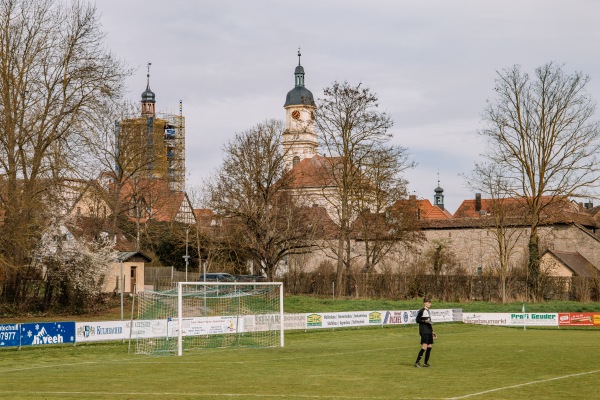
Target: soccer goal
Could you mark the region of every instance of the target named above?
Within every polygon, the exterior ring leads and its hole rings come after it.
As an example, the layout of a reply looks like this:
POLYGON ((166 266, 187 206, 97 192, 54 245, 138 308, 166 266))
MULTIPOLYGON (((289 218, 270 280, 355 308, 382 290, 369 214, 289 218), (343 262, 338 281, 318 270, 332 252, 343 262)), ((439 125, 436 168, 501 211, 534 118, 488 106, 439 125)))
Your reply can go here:
POLYGON ((138 296, 138 319, 131 322, 132 336, 136 344, 136 354, 175 354, 182 355, 184 351, 195 349, 221 347, 284 347, 283 304, 283 284, 279 282, 179 282, 176 290, 160 292, 148 291, 141 292, 138 296))

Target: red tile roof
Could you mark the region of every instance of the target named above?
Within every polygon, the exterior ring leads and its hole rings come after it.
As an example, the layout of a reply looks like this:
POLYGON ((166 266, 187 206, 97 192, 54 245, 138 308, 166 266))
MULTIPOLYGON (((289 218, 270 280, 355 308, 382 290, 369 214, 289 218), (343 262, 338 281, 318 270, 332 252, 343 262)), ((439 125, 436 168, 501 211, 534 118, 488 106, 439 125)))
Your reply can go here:
POLYGON ((144 200, 148 207, 149 214, 145 213, 142 216, 141 221, 145 221, 151 218, 156 221, 170 222, 175 221, 182 204, 186 199, 185 192, 175 191, 171 190, 167 181, 158 179, 145 179, 134 183, 130 181, 124 184, 121 190, 121 201, 128 203, 132 201, 136 196, 144 200))
POLYGON ((445 209, 442 210, 439 206, 430 204, 432 203, 428 199, 414 200, 410 200, 403 199, 397 201, 392 207, 392 209, 396 209, 402 206, 405 206, 407 202, 414 202, 414 206, 410 205, 415 208, 415 213, 417 214, 417 218, 421 220, 445 220, 453 218, 452 214, 445 209))
POLYGON ((333 171, 334 165, 338 162, 339 158, 324 157, 316 154, 314 157, 306 158, 301 161, 289 171, 290 182, 289 187, 295 189, 317 187, 335 186, 335 180, 333 176, 333 171))

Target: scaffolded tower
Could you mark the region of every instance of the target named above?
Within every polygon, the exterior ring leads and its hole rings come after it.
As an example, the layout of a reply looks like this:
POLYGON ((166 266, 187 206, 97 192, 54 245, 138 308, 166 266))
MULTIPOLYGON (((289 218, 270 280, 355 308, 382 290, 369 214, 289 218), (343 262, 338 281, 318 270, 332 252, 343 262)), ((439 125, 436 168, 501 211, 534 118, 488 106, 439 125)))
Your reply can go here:
POLYGON ((176 191, 185 191, 185 118, 182 114, 182 103, 180 100, 180 115, 161 113, 158 118, 165 121, 164 142, 166 151, 168 170, 167 172, 170 189, 176 191))
MULTIPOLYGON (((138 157, 143 158, 136 165, 142 165, 146 161, 148 178, 163 179, 168 182, 170 191, 185 192, 185 119, 182 113, 182 101, 179 102, 179 114, 155 113, 155 94, 151 91, 149 81, 149 68, 151 64, 148 62, 147 87, 141 97, 141 117, 121 121, 117 133, 122 135, 129 132, 131 136, 139 135, 137 142, 145 147, 145 152, 140 152, 138 157)), ((118 151, 128 151, 124 147, 118 151)))

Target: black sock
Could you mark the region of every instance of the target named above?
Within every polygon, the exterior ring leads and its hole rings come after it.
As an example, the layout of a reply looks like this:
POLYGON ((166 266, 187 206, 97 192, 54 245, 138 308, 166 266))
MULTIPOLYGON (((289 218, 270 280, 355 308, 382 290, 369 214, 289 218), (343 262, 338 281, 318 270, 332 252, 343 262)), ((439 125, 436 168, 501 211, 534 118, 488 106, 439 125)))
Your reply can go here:
POLYGON ((425 364, 428 364, 428 362, 432 348, 427 348, 425 355, 425 361, 424 359, 425 364))
POLYGON ((416 362, 417 363, 419 363, 425 351, 426 350, 421 349, 419 352, 416 362))

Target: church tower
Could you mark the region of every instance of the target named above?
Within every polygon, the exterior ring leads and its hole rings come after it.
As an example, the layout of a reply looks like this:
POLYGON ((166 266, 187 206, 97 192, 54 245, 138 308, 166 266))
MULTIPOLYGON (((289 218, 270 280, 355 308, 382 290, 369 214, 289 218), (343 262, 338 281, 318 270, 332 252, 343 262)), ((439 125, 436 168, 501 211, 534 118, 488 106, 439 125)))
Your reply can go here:
POLYGON ((151 64, 149 61, 147 68, 147 86, 146 90, 142 93, 141 97, 141 101, 142 111, 141 113, 142 117, 155 117, 155 94, 150 90, 149 81, 149 73, 151 64))
POLYGON ((306 158, 311 158, 317 154, 318 142, 317 136, 314 130, 314 115, 315 105, 313 95, 304 85, 304 69, 300 63, 301 54, 299 48, 298 53, 299 62, 295 70, 295 87, 288 92, 284 106, 286 113, 286 119, 285 130, 283 134, 283 149, 285 153, 285 164, 287 169, 293 168, 297 163, 306 158))
POLYGON ((439 207, 442 210, 444 210, 444 198, 443 191, 444 191, 440 186, 439 175, 438 177, 438 185, 434 190, 435 193, 434 198, 434 205, 439 207))

